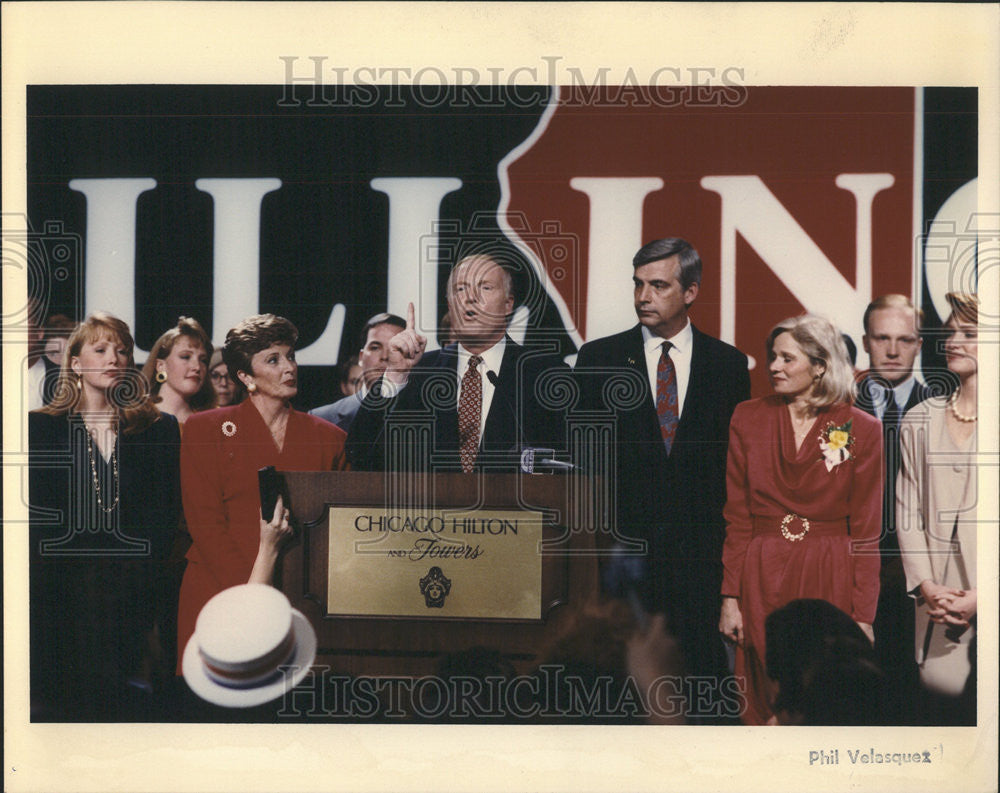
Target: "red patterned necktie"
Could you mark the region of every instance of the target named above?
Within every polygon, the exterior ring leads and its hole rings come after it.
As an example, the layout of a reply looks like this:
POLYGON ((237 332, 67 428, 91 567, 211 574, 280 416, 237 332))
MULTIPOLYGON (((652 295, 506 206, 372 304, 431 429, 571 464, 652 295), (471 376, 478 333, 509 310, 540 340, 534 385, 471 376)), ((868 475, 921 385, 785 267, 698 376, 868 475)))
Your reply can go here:
POLYGON ((657 369, 657 382, 656 409, 662 437, 666 452, 669 456, 679 420, 677 383, 675 367, 669 355, 669 351, 672 346, 670 342, 663 342, 661 354, 657 369))
POLYGON ((482 380, 477 368, 483 359, 477 355, 472 355, 469 360, 468 368, 462 380, 459 402, 458 419, 460 460, 463 473, 469 473, 473 470, 478 450, 482 396, 482 380))

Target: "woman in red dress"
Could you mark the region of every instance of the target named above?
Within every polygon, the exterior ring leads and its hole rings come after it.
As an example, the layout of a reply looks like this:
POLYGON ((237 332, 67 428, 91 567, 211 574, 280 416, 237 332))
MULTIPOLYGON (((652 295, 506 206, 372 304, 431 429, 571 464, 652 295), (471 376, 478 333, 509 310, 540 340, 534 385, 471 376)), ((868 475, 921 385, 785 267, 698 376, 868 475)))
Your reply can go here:
POLYGON ((269 314, 250 317, 228 332, 223 354, 227 367, 244 385, 250 396, 241 404, 193 414, 187 421, 181 447, 181 480, 185 517, 193 542, 181 587, 178 626, 178 675, 185 647, 194 630, 199 611, 212 596, 229 587, 250 582, 271 583, 280 545, 289 532, 288 511, 279 499, 274 515, 260 516, 258 470, 271 464, 279 470, 331 470, 344 468, 344 433, 336 426, 291 408, 290 401, 297 393, 297 367, 294 354, 297 331, 289 320, 269 314))
POLYGON ((854 395, 853 373, 840 332, 824 318, 806 315, 783 321, 772 330, 767 339, 768 369, 774 395, 739 404, 731 420, 727 471, 726 538, 723 551, 723 601, 719 629, 726 638, 737 643, 735 675, 745 678, 747 706, 742 718, 747 725, 773 723, 772 686, 765 673, 765 619, 769 613, 797 598, 823 598, 853 617, 871 641, 879 587, 878 539, 881 531, 882 485, 882 432, 878 420, 851 406, 854 395))

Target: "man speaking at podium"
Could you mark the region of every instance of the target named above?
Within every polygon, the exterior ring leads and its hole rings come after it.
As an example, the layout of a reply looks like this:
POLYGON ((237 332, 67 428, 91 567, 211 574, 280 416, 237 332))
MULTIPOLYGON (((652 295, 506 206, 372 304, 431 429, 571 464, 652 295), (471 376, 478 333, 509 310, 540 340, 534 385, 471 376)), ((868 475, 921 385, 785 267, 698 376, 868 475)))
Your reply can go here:
POLYGON ((543 402, 547 375, 567 368, 558 358, 517 345, 505 332, 515 304, 512 274, 496 252, 485 252, 463 257, 450 272, 446 293, 455 344, 424 354, 427 339, 417 331, 413 303, 408 306, 405 329, 390 340, 388 369, 366 398, 348 435, 347 454, 353 470, 447 472, 513 472, 519 469, 522 450, 537 447, 559 450, 565 445, 565 412, 543 402))

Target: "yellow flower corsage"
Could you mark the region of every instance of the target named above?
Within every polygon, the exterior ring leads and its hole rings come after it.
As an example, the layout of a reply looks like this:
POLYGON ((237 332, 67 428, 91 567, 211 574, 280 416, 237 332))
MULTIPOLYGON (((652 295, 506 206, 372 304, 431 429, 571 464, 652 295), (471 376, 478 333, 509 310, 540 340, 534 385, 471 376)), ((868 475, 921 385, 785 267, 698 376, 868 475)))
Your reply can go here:
POLYGON ((852 458, 851 450, 854 444, 854 438, 851 434, 852 420, 848 420, 845 424, 838 426, 832 422, 828 423, 821 436, 819 445, 822 451, 822 458, 829 472, 836 466, 852 458))

